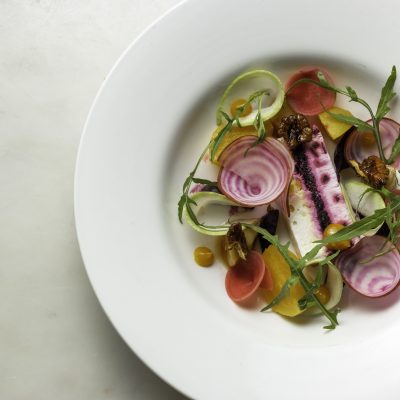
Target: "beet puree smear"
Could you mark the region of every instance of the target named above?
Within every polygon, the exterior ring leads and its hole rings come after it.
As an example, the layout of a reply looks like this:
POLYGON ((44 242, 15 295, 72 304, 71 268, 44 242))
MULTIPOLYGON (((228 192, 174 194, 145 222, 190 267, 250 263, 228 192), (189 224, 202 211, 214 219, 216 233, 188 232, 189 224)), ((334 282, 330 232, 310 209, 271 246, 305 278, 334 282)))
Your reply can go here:
POLYGON ((310 166, 308 162, 308 159, 305 153, 304 143, 293 150, 293 156, 295 163, 295 172, 301 176, 304 183, 306 187, 309 191, 317 213, 317 217, 322 233, 328 225, 332 223, 329 216, 325 209, 325 205, 323 200, 318 190, 316 181, 310 166))

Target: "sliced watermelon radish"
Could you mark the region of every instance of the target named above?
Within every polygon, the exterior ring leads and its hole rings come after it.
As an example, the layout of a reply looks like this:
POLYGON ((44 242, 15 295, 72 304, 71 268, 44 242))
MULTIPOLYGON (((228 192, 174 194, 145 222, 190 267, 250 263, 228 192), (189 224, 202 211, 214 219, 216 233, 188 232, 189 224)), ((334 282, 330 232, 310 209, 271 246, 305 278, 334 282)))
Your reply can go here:
POLYGON ((336 98, 336 93, 320 87, 312 83, 303 83, 293 86, 297 81, 304 79, 311 79, 318 82, 319 81, 317 76, 318 72, 322 72, 329 83, 333 85, 333 81, 329 73, 324 69, 317 67, 306 67, 301 69, 289 78, 289 79, 285 86, 287 92, 286 97, 287 101, 295 112, 308 116, 316 115, 328 109, 334 105, 336 98))
POLYGON ((241 259, 236 263, 234 267, 230 268, 226 274, 225 285, 228 296, 235 302, 241 302, 247 300, 253 295, 260 285, 264 278, 266 270, 264 262, 261 254, 253 250, 248 253, 246 260, 241 259))
POLYGON ((353 247, 341 253, 336 261, 336 265, 342 274, 343 278, 349 286, 357 292, 365 296, 374 298, 383 296, 394 290, 398 285, 400 281, 400 255, 396 249, 390 250, 392 245, 386 238, 376 235, 363 238, 353 247), (377 257, 380 253, 388 251, 388 252, 377 257))

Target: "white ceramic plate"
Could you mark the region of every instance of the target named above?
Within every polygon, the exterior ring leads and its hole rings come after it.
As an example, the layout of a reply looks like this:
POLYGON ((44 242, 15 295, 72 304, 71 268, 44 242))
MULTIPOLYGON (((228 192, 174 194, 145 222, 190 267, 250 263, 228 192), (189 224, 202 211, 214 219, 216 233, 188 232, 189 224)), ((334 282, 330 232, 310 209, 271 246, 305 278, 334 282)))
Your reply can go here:
POLYGON ((317 320, 309 324, 300 324, 279 317, 240 308, 230 301, 224 291, 224 269, 221 264, 207 270, 196 267, 192 259, 193 248, 203 239, 178 223, 176 205, 183 181, 210 135, 214 122, 214 109, 217 97, 230 79, 239 72, 256 66, 272 70, 283 78, 293 69, 306 63, 328 66, 339 85, 350 84, 374 104, 393 63, 400 66, 397 41, 400 36, 398 18, 400 6, 396 1, 304 1, 240 0, 236 1, 194 0, 182 4, 152 26, 126 51, 112 71, 99 93, 89 116, 79 153, 75 186, 76 223, 83 257, 94 288, 107 314, 128 345, 158 374, 185 394, 198 399, 325 399, 349 398, 368 400, 384 394, 386 400, 399 400, 400 310, 399 291, 381 300, 363 301, 349 294, 343 301, 339 328, 333 332, 324 332, 321 327, 325 321, 317 320))

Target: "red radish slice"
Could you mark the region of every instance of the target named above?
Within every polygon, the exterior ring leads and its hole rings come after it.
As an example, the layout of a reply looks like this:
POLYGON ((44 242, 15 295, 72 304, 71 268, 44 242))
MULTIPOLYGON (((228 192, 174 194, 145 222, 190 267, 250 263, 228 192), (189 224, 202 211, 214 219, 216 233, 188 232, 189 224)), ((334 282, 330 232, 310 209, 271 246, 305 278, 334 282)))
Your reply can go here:
POLYGON ((252 136, 245 136, 235 141, 225 149, 220 158, 222 167, 221 167, 218 178, 218 185, 221 192, 227 197, 239 204, 246 207, 253 207, 270 203, 286 192, 292 175, 294 170, 294 163, 289 152, 285 146, 277 140, 272 138, 268 138, 263 142, 255 147, 251 147, 254 143, 255 138, 252 136))
MULTIPOLYGON (((355 129, 349 136, 346 141, 344 151, 345 157, 347 161, 354 160, 360 163, 369 156, 374 155, 379 157, 379 152, 372 132, 361 132, 355 129)), ((385 157, 389 158, 395 141, 400 136, 400 124, 392 119, 385 118, 381 120, 379 125, 383 148, 385 157)), ((398 156, 392 165, 398 170, 400 167, 400 156, 398 156)), ((371 124, 371 120, 366 121, 371 124)))
POLYGON ((266 270, 264 262, 261 254, 255 251, 250 251, 247 256, 246 260, 241 259, 227 272, 225 280, 225 285, 228 296, 235 302, 241 302, 250 298, 258 288, 263 280, 266 270))
POLYGON ((273 285, 273 280, 271 272, 269 268, 265 264, 265 273, 262 281, 259 287, 262 288, 263 288, 269 291, 272 291, 274 286, 273 285))
POLYGON ((292 87, 298 80, 306 78, 318 81, 317 72, 322 72, 329 83, 333 85, 333 81, 329 73, 325 69, 314 67, 305 67, 290 77, 285 87, 286 91, 287 91, 286 98, 290 106, 298 113, 308 116, 316 115, 333 106, 336 99, 336 93, 320 87, 311 83, 302 83, 292 87))
POLYGON ((397 250, 395 249, 384 255, 370 259, 380 253, 390 249, 391 243, 384 243, 388 240, 381 236, 376 235, 369 237, 364 237, 353 247, 341 253, 336 262, 336 264, 347 284, 357 292, 366 296, 375 298, 383 296, 394 290, 398 285, 400 281, 400 256, 397 250))

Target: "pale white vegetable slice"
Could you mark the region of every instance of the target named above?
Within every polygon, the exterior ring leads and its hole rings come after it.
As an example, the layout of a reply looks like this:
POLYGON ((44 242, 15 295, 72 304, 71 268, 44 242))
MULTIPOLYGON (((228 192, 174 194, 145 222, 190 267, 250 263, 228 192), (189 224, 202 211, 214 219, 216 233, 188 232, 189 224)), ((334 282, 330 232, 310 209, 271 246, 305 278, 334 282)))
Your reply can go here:
MULTIPOLYGON (((267 90, 268 94, 262 97, 267 101, 262 103, 262 107, 260 111, 262 121, 270 119, 278 113, 284 103, 285 94, 281 80, 273 73, 266 70, 254 70, 242 74, 235 78, 229 85, 223 94, 219 102, 217 110, 217 126, 222 123, 221 111, 225 112, 229 115, 229 108, 232 101, 240 98, 247 99, 253 92, 261 90, 267 90)), ((240 125, 244 126, 248 126, 254 123, 258 110, 258 105, 253 103, 253 110, 249 115, 239 118, 240 125)))
POLYGON ((183 211, 183 215, 189 225, 195 230, 201 233, 213 236, 221 236, 227 233, 230 225, 227 223, 229 216, 230 205, 231 207, 237 204, 221 194, 212 192, 196 192, 190 198, 197 204, 192 204, 191 207, 198 221, 202 225, 198 225, 193 219, 185 205, 183 211))
MULTIPOLYGON (((328 302, 324 305, 328 310, 332 310, 333 308, 337 306, 341 299, 343 290, 343 281, 341 273, 338 269, 333 263, 329 262, 326 266, 324 266, 326 273, 326 281, 325 285, 329 292, 330 296, 328 302)), ((314 306, 306 311, 304 315, 316 315, 321 313, 320 308, 314 306)))
MULTIPOLYGON (((200 225, 196 224, 186 206, 183 208, 183 216, 188 224, 193 229, 203 234, 214 236, 222 236, 227 233, 231 224, 232 212, 232 206, 239 206, 237 203, 229 199, 224 195, 219 193, 203 191, 194 193, 189 197, 197 204, 191 204, 191 208, 200 225)), ((245 209, 234 214, 234 220, 250 223, 257 223, 258 219, 262 217, 257 209, 245 209)))
MULTIPOLYGON (((342 183, 353 210, 359 213, 365 217, 369 216, 375 213, 375 211, 380 209, 385 208, 385 203, 382 197, 379 193, 371 191, 371 187, 358 179, 357 177, 350 177, 343 174, 344 179, 342 179, 342 183)), ((379 230, 382 225, 381 225, 376 228, 369 231, 364 234, 366 236, 372 236, 379 230)))

